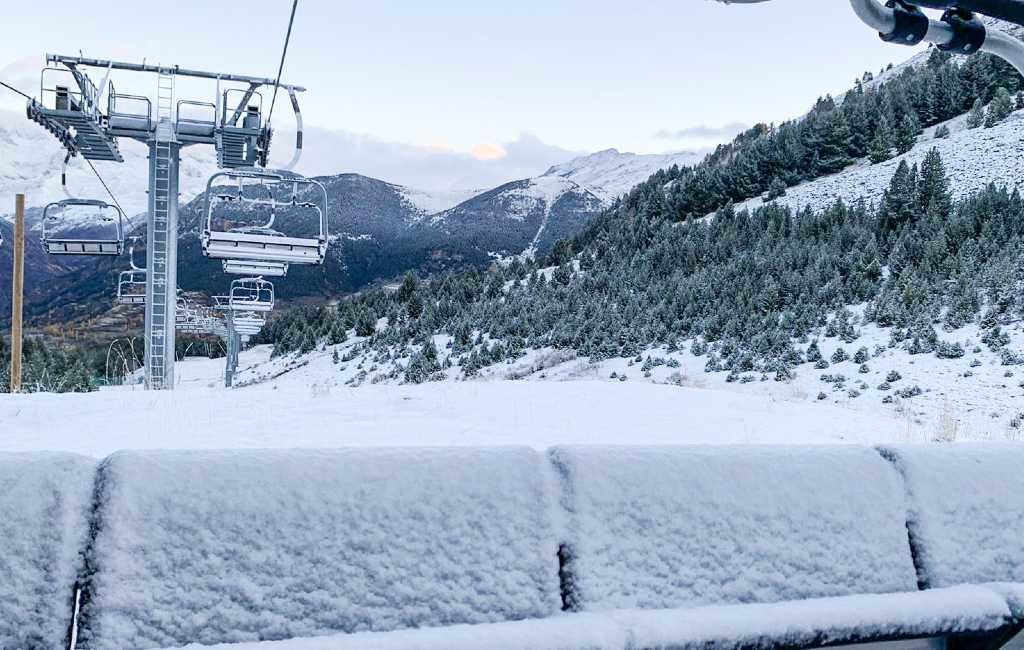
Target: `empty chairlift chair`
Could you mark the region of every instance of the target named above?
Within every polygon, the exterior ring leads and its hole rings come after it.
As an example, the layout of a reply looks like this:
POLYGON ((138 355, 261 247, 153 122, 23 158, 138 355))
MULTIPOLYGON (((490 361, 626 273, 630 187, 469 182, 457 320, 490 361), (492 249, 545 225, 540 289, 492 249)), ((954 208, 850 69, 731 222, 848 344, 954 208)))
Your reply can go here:
POLYGON ((48 254, 63 255, 120 255, 124 248, 124 214, 119 208, 100 200, 80 199, 67 199, 46 205, 43 212, 41 241, 44 249, 48 254))
POLYGON ((282 175, 255 169, 218 172, 209 180, 205 197, 206 226, 202 234, 203 253, 208 257, 231 261, 235 264, 245 262, 311 265, 323 263, 328 245, 327 196, 324 186, 316 181, 302 178, 286 178, 282 175), (282 232, 276 222, 283 210, 291 227, 304 212, 315 221, 312 234, 295 236, 282 232))
POLYGON ((129 257, 131 268, 120 273, 118 281, 116 299, 117 304, 126 305, 144 305, 146 301, 147 278, 145 269, 137 266, 134 260, 134 245, 129 248, 129 257))
POLYGON ((116 300, 118 304, 127 305, 144 305, 146 301, 146 271, 143 269, 132 269, 121 272, 119 277, 116 300))
POLYGON ((228 307, 233 311, 268 312, 273 310, 275 301, 274 289, 273 284, 259 277, 243 278, 232 281, 230 290, 228 307))

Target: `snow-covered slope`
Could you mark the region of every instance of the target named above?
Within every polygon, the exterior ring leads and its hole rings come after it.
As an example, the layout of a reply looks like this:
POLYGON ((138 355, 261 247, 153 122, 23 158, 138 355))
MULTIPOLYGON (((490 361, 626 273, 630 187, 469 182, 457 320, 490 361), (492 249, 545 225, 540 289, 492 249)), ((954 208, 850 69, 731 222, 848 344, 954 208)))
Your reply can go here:
MULTIPOLYGON (((946 123, 952 133, 948 138, 936 139, 934 134, 938 126, 928 129, 919 139, 918 143, 910 152, 880 164, 872 165, 865 159, 839 173, 792 187, 777 202, 798 209, 809 206, 814 209, 824 208, 840 199, 850 204, 862 198, 877 202, 888 187, 898 165, 904 160, 911 164, 920 164, 931 148, 938 148, 946 168, 952 193, 959 197, 980 189, 991 183, 1015 187, 1024 180, 1024 152, 1020 145, 1024 137, 1024 112, 1018 111, 1002 123, 990 128, 965 129, 966 116, 961 116, 946 123)), ((756 208, 765 202, 759 197, 737 204, 737 209, 756 208)))
POLYGON ((602 201, 609 202, 627 192, 659 170, 668 168, 674 165, 685 166, 697 164, 704 156, 706 152, 684 152, 656 155, 642 155, 620 152, 615 149, 610 149, 580 157, 552 167, 541 177, 560 177, 571 181, 599 197, 602 201))
MULTIPOLYGON (((85 394, 21 394, 0 399, 0 451, 54 449, 101 457, 120 449, 334 448, 348 446, 459 446, 526 445, 541 449, 560 444, 694 444, 886 442, 914 439, 906 423, 882 412, 856 412, 840 405, 806 403, 781 394, 747 394, 689 386, 605 381, 583 368, 575 381, 542 381, 539 372, 529 381, 507 381, 493 375, 490 379, 413 385, 377 384, 354 389, 345 382, 360 371, 357 361, 333 365, 331 348, 299 359, 291 356, 270 360, 270 348, 260 347, 241 353, 241 382, 252 384, 231 390, 223 388, 224 360, 191 358, 177 365, 177 391, 153 393, 134 385, 85 394), (65 425, 71 417, 76 423, 73 431, 65 425)), ((566 362, 564 380, 573 368, 584 363, 566 362)))

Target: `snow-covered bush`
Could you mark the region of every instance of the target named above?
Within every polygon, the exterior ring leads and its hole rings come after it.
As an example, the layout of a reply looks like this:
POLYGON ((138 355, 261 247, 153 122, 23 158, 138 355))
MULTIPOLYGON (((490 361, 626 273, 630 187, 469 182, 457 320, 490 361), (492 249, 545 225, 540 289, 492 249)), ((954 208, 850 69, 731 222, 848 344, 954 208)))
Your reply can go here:
POLYGON ((551 615, 560 609, 556 540, 550 515, 553 500, 544 456, 529 449, 466 449, 123 453, 113 455, 101 469, 100 524, 91 556, 93 574, 82 639, 93 650, 156 647, 324 635, 330 633, 514 620, 551 615))
POLYGON ((1024 509, 1021 505, 1021 496, 1024 492, 1024 445, 1008 443, 1004 444, 987 442, 934 446, 900 446, 884 448, 883 453, 892 459, 905 478, 910 500, 909 526, 923 580, 929 588, 969 583, 1002 582, 1024 582, 1024 509))
POLYGON ((563 483, 568 522, 569 553, 566 567, 572 591, 571 603, 582 609, 689 607, 710 604, 772 602, 813 597, 916 590, 916 579, 905 528, 904 489, 895 470, 871 449, 838 446, 829 448, 698 447, 642 448, 569 447, 551 451, 563 483))
POLYGON ((95 461, 70 454, 12 454, 0 454, 0 648, 32 650, 64 647, 74 595, 73 588, 82 566, 81 553, 87 536, 89 509, 92 498, 95 461))

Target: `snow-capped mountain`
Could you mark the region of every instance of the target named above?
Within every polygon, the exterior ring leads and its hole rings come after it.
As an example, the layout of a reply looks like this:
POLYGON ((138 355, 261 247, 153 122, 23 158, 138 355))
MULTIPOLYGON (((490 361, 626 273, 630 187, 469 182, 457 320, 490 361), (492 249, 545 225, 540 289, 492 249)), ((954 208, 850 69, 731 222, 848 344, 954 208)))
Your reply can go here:
POLYGON ((656 155, 642 155, 631 153, 622 153, 615 149, 609 149, 592 154, 576 158, 565 163, 553 166, 543 174, 542 178, 557 177, 569 180, 608 203, 627 192, 659 170, 669 168, 674 165, 689 166, 698 163, 704 156, 704 152, 684 152, 656 155))

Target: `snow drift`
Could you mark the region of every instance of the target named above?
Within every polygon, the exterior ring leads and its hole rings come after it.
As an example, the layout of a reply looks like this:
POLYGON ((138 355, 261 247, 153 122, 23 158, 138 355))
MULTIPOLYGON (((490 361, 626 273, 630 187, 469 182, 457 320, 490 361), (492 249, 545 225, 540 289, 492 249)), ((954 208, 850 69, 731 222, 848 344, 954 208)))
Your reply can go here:
POLYGON ((551 453, 563 476, 563 504, 569 514, 569 572, 572 576, 571 600, 576 609, 595 610, 631 608, 653 609, 747 603, 765 603, 821 597, 916 591, 917 583, 906 532, 903 487, 895 470, 870 448, 846 447, 754 447, 651 448, 585 447, 557 448, 551 453))
POLYGON ((92 498, 95 460, 69 454, 45 453, 0 453, 0 604, 0 648, 36 649, 61 647, 70 624, 75 582, 81 567, 80 551, 84 546, 87 533, 89 508, 92 498))
POLYGON ((97 534, 90 555, 93 576, 81 634, 90 649, 148 648, 197 642, 206 644, 537 618, 556 613, 560 607, 555 534, 553 530, 546 465, 542 454, 523 448, 488 449, 181 452, 124 452, 109 457, 101 471, 97 534))
MULTIPOLYGON (((897 446, 884 448, 883 453, 892 459, 904 477, 909 499, 908 527, 911 532, 922 584, 930 588, 969 583, 1002 582, 1024 583, 1024 509, 1020 505, 1024 489, 1024 446, 1017 444, 965 443, 945 446, 897 446)), ((1024 606, 1024 587, 1016 593, 1024 606)))

